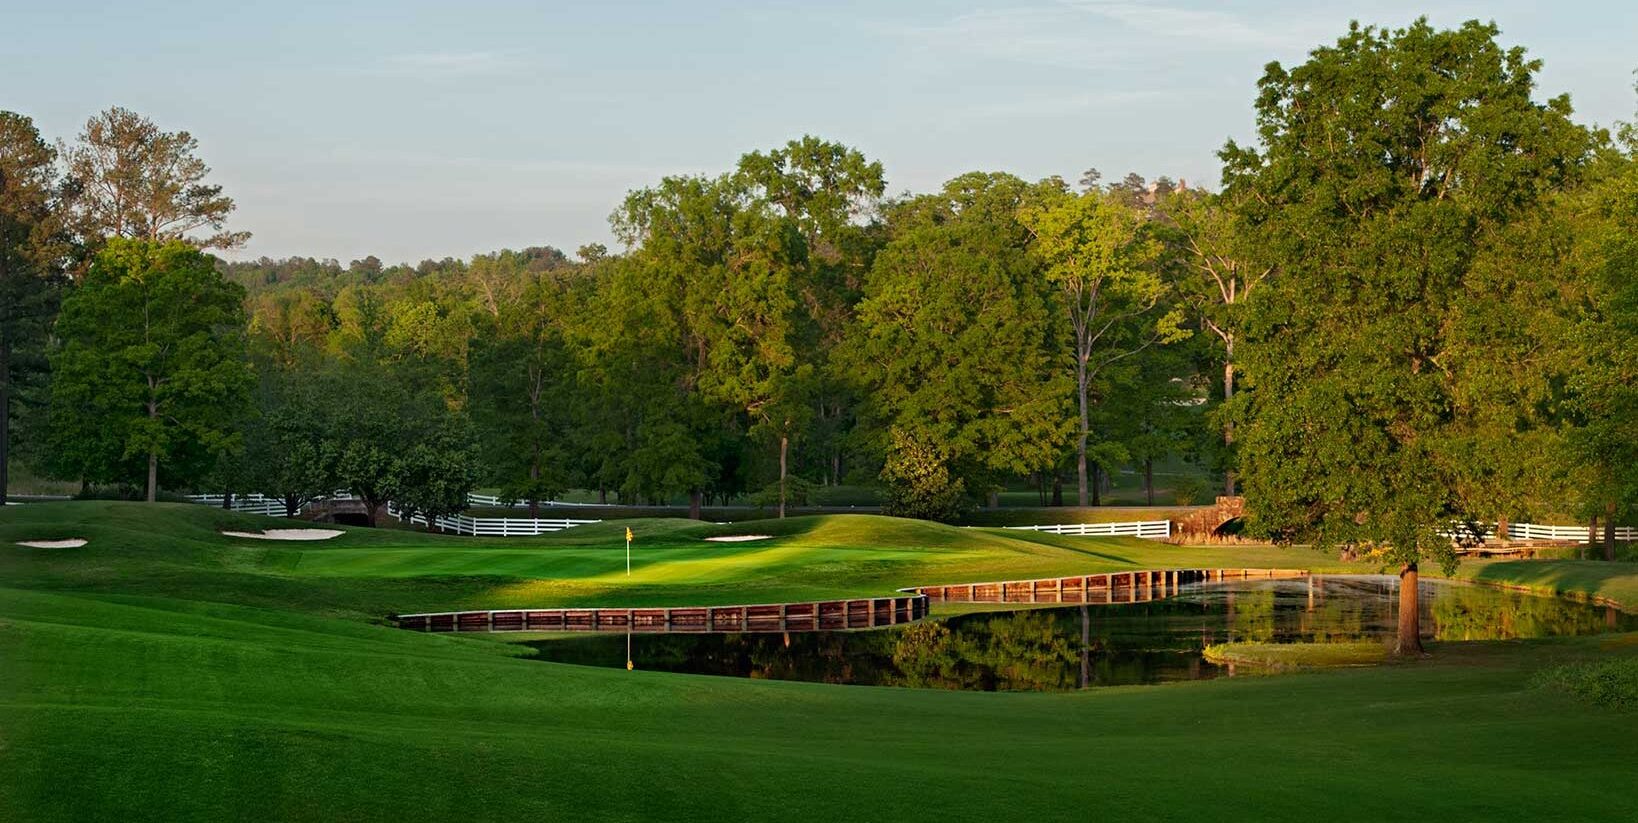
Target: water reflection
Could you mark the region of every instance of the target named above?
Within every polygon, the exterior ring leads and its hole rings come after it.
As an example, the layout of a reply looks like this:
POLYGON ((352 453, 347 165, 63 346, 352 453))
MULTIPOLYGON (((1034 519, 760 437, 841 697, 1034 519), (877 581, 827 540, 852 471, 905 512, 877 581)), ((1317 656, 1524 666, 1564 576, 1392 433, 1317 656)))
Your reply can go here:
MULTIPOLYGON (((1307 579, 1234 581, 1187 589, 1174 598, 1139 603, 975 613, 887 630, 778 634, 638 635, 632 644, 636 668, 773 679, 950 689, 1060 691, 1094 686, 1140 684, 1215 677, 1229 672, 1201 657, 1204 646, 1222 641, 1329 642, 1391 637, 1395 631, 1396 577, 1317 576, 1307 579)), ((1422 627, 1427 638, 1454 641, 1528 638, 1638 629, 1638 617, 1600 606, 1481 587, 1426 581, 1422 582, 1422 627)), ((626 637, 601 635, 531 642, 541 659, 604 666, 625 666, 626 637)))

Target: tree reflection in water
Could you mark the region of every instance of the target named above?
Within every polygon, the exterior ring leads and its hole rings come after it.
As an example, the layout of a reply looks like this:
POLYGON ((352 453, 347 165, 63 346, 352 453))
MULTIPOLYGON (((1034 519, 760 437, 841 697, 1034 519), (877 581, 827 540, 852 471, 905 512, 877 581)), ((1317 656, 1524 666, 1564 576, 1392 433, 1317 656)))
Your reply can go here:
MULTIPOLYGON (((968 690, 1058 690, 1215 677, 1227 672, 1200 656, 1205 645, 1223 641, 1332 642, 1391 637, 1395 631, 1396 577, 1316 576, 1308 579, 1240 581, 1188 589, 1173 599, 1127 604, 973 613, 886 630, 779 634, 636 635, 632 647, 637 668, 784 680, 968 690)), ((1514 639, 1638 629, 1638 616, 1577 602, 1487 588, 1424 581, 1422 627, 1429 638, 1448 641, 1514 639)), ((624 666, 624 635, 588 635, 532 642, 541 659, 601 666, 624 666)))

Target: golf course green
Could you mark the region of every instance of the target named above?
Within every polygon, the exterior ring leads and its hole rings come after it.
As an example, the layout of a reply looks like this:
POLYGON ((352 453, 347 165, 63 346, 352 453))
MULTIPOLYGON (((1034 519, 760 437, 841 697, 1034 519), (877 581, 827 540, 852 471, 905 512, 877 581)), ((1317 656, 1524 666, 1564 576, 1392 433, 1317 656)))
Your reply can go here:
MULTIPOLYGON (((1638 714, 1615 699, 1589 698, 1554 673, 1613 663, 1616 695, 1638 659, 1638 633, 1537 641, 1433 644, 1428 660, 1378 667, 1057 694, 952 692, 757 681, 570 666, 522 658, 530 649, 489 637, 417 634, 389 627, 388 613, 533 605, 654 605, 771 602, 886 593, 903 586, 1151 568, 1229 566, 1374 571, 1302 548, 1180 547, 1123 538, 1074 538, 861 516, 823 516, 722 526, 677 520, 620 521, 529 539, 486 540, 356 528, 325 542, 280 542, 224 537, 220 531, 277 528, 284 522, 191 505, 80 502, 19 505, 0 510, 0 820, 324 819, 365 820, 1089 819, 1093 817, 1315 819, 1635 819, 1631 764, 1638 761, 1638 714), (26 548, 17 541, 87 539, 79 548, 26 548), (626 578, 623 528, 636 532, 632 574, 626 578), (723 544, 703 538, 751 532, 771 539, 723 544)), ((1461 576, 1638 603, 1638 564, 1585 561, 1500 561, 1464 566, 1461 576)))

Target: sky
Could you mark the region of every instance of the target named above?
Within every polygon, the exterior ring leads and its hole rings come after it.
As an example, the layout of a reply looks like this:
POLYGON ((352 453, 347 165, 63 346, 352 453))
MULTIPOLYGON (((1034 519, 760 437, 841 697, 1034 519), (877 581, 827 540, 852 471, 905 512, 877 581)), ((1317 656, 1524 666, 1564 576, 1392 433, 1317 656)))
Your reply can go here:
POLYGON ((890 193, 929 191, 966 170, 1002 170, 1033 179, 1099 168, 1108 179, 1133 171, 1214 186, 1220 173, 1215 154, 1227 139, 1252 136, 1255 82, 1271 59, 1289 66, 1345 31, 1349 20, 1401 26, 1424 14, 1439 26, 1493 19, 1506 43, 1523 45, 1545 64, 1538 82, 1543 97, 1568 92, 1582 122, 1607 125, 1634 117, 1638 3, 1631 0, 1492 0, 1488 2, 1105 0, 1006 3, 920 2, 590 3, 382 0, 367 2, 0 2, 0 107, 28 114, 48 138, 73 138, 90 115, 114 104, 137 110, 167 130, 188 130, 238 210, 229 226, 255 235, 233 258, 300 256, 409 262, 544 244, 572 251, 588 241, 614 245, 606 218, 626 193, 672 174, 715 174, 730 169, 740 155, 809 133, 852 146, 885 165, 890 193))

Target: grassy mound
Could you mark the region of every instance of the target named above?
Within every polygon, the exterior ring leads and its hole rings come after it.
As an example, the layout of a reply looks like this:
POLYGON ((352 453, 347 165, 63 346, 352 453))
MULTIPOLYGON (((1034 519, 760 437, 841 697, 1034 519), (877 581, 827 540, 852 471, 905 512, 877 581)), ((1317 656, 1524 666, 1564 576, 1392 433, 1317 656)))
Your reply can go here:
POLYGON ((1374 665, 1388 660, 1389 650, 1383 643, 1372 641, 1358 642, 1316 643, 1277 643, 1243 642, 1208 645, 1203 652, 1206 659, 1220 665, 1234 664, 1274 670, 1290 670, 1374 665))

